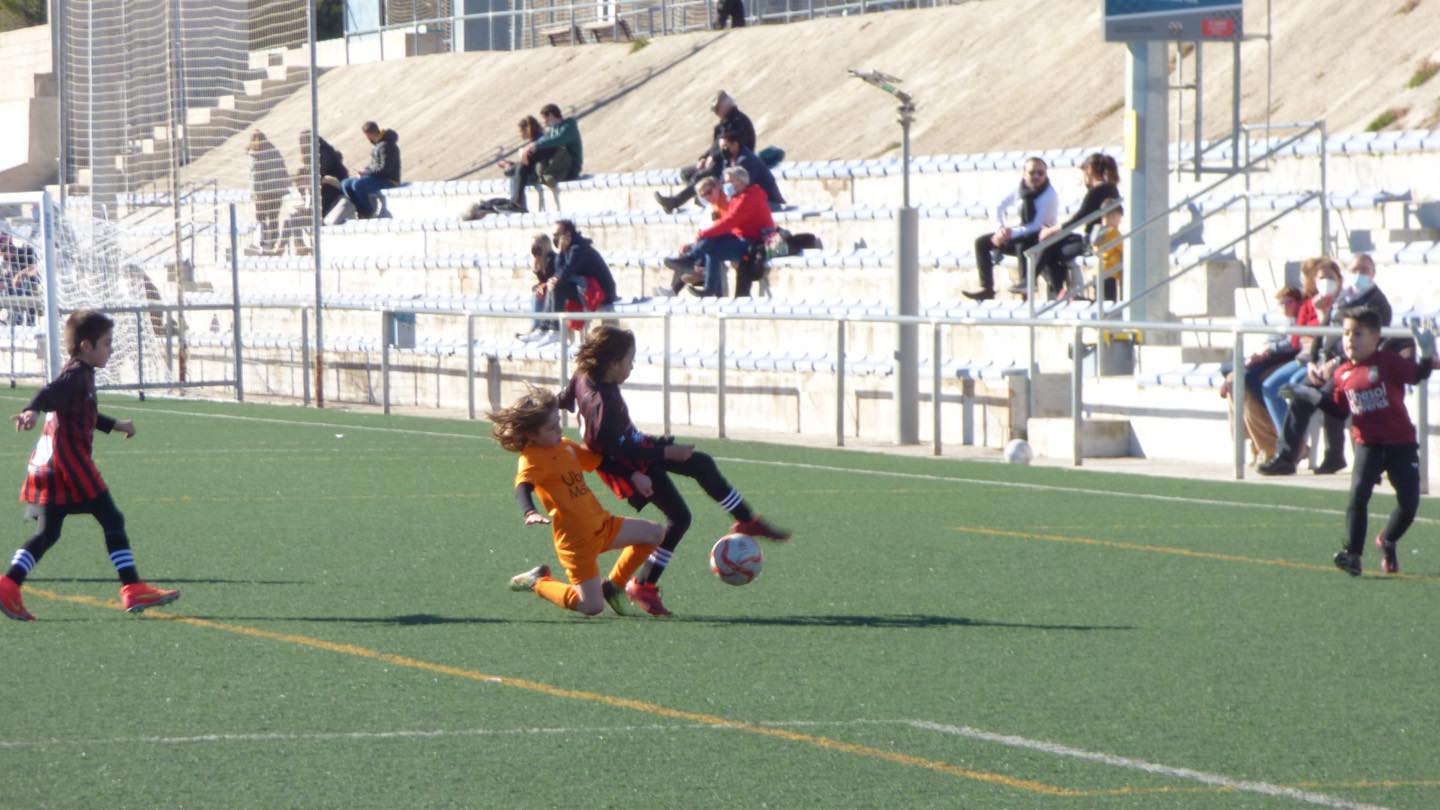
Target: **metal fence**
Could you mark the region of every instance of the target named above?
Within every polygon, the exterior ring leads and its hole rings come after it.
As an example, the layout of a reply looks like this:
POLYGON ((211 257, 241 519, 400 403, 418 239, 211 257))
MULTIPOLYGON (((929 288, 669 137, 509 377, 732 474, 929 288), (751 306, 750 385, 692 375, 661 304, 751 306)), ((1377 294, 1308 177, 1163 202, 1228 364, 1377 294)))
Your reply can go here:
MULTIPOLYGON (((544 46, 648 38, 711 29, 716 24, 716 0, 617 0, 608 3, 566 2, 472 13, 459 13, 460 5, 449 15, 406 19, 370 29, 347 31, 344 36, 344 62, 381 60, 403 56, 474 50, 514 50, 544 46)), ((750 0, 745 11, 748 24, 773 24, 911 8, 928 8, 963 4, 974 0, 750 0)))

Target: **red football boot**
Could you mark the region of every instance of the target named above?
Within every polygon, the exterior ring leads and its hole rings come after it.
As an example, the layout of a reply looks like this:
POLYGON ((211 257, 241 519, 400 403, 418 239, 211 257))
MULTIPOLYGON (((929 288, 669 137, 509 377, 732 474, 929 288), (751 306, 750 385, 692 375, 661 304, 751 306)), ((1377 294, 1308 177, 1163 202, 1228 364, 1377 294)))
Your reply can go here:
POLYGON ((120 592, 124 609, 128 612, 137 613, 150 608, 164 605, 176 601, 180 595, 179 590, 168 590, 158 589, 144 582, 139 582, 122 586, 120 592))
POLYGON ((25 609, 21 595, 21 586, 12 580, 8 576, 0 575, 0 612, 11 619, 22 621, 31 621, 36 618, 25 609))
POLYGON ((662 602, 658 587, 654 584, 642 584, 633 579, 625 586, 625 593, 632 603, 651 616, 660 617, 668 617, 672 615, 662 602))
POLYGON ((742 534, 757 538, 767 539, 777 542, 784 542, 791 538, 791 532, 775 526, 767 521, 761 515, 754 515, 751 519, 744 521, 737 521, 731 526, 730 534, 742 534))

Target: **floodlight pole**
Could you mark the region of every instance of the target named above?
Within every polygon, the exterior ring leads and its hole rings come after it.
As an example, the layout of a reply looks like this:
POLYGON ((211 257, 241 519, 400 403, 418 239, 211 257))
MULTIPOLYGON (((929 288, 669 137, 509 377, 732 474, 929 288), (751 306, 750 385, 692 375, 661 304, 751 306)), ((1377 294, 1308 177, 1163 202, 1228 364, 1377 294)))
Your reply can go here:
MULTIPOLYGON (((876 70, 865 72, 850 69, 851 75, 895 97, 899 102, 899 122, 902 128, 902 204, 896 216, 897 228, 897 314, 904 316, 917 316, 919 312, 918 257, 918 211, 911 206, 909 169, 910 159, 910 127, 914 119, 916 105, 911 95, 895 87, 902 80, 876 70)), ((896 426, 896 443, 902 445, 917 444, 919 440, 919 378, 918 363, 919 345, 917 324, 897 324, 897 342, 895 384, 896 426)))

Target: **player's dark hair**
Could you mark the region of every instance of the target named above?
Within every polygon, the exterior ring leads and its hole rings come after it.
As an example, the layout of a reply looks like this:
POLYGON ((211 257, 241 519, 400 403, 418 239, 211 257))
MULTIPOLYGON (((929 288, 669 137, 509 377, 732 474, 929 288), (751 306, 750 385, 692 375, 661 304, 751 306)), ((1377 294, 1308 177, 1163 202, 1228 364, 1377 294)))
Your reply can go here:
POLYGON ((487 417, 492 423, 491 435, 503 449, 513 452, 523 451, 528 445, 532 436, 547 424, 558 407, 557 399, 554 393, 546 389, 530 386, 525 394, 508 407, 488 412, 487 417))
POLYGON ((541 115, 556 118, 563 118, 561 109, 557 104, 549 103, 542 107, 540 111, 541 115))
POLYGON ((64 327, 64 344, 70 356, 75 358, 81 351, 81 343, 88 340, 93 347, 102 338, 114 329, 114 322, 102 313, 92 310, 78 310, 69 314, 64 327))
POLYGON ((615 326, 601 325, 590 332, 586 341, 578 351, 575 361, 577 370, 594 380, 612 365, 622 360, 635 346, 635 337, 631 331, 615 326))
POLYGON ((1381 317, 1375 310, 1367 307, 1359 307, 1353 309, 1345 310, 1343 317, 1347 320, 1352 320, 1359 326, 1364 327, 1367 331, 1378 332, 1382 329, 1381 317))

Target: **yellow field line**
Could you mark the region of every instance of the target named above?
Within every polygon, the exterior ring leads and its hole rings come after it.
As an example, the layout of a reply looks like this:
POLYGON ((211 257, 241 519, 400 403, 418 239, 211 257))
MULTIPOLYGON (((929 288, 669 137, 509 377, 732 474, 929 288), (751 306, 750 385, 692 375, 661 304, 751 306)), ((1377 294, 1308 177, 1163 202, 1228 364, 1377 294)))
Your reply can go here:
MULTIPOLYGON (((1323 565, 1195 550, 1161 545, 1136 544, 1092 538, 1034 533, 994 528, 962 527, 951 527, 951 530, 959 533, 1030 540, 1095 546, 1122 550, 1174 555, 1193 558, 1260 565, 1336 574, 1342 573, 1332 565, 1323 565)), ((1385 575, 1386 578, 1431 581, 1440 580, 1440 576, 1403 574, 1385 575)))
MULTIPOLYGON (((262 639, 287 643, 381 662, 386 664, 485 683, 507 686, 554 697, 596 703, 682 721, 736 730, 942 773, 967 779, 1055 797, 1084 797, 1084 792, 999 774, 968 769, 944 762, 788 730, 728 720, 718 716, 675 709, 648 702, 588 691, 569 689, 527 679, 499 676, 382 652, 364 647, 333 642, 298 634, 280 633, 247 626, 177 615, 151 609, 147 617, 262 639)), ((116 601, 76 595, 67 595, 31 587, 26 592, 49 600, 110 609, 121 609, 116 601)))

